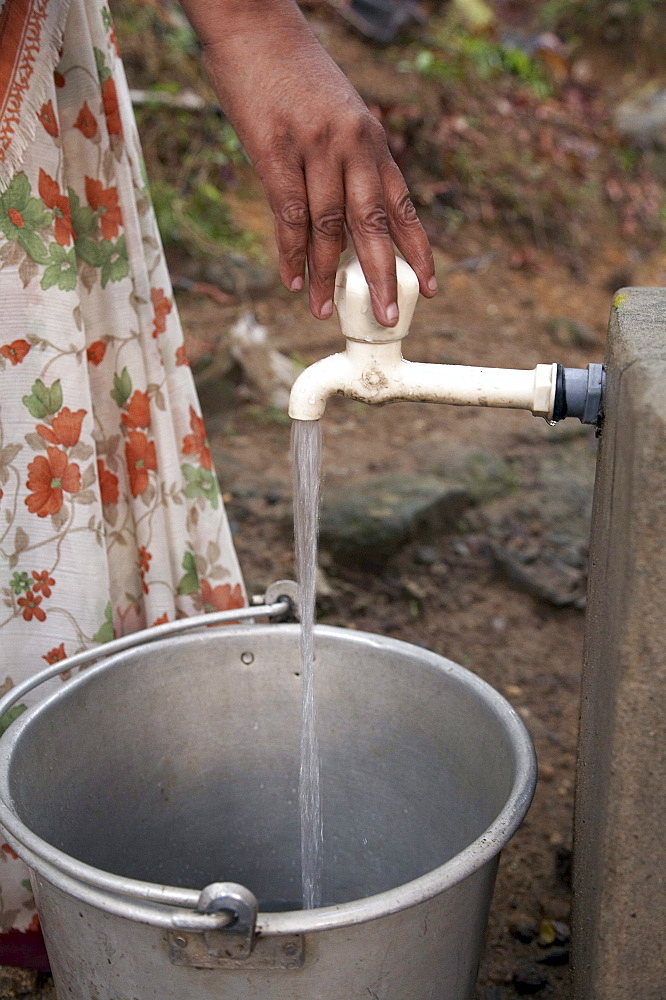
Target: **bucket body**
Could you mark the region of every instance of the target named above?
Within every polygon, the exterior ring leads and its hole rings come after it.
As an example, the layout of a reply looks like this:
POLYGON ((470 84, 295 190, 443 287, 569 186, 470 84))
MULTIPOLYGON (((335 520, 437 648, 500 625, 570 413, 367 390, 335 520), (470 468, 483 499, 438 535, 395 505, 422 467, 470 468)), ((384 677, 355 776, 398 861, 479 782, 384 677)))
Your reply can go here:
POLYGON ((311 911, 300 910, 300 827, 298 795, 301 688, 298 626, 250 624, 166 639, 107 658, 69 681, 12 725, 0 742, 0 819, 11 845, 28 863, 60 1000, 448 1000, 472 999, 499 852, 525 816, 535 785, 535 762, 531 742, 518 716, 498 693, 470 672, 417 646, 354 631, 319 626, 316 631, 316 689, 324 834, 323 906, 311 911), (223 880, 247 887, 258 899, 260 913, 243 944, 232 928, 201 929, 220 916, 191 914, 201 888, 223 880), (137 899, 137 887, 146 884, 146 898, 137 899))

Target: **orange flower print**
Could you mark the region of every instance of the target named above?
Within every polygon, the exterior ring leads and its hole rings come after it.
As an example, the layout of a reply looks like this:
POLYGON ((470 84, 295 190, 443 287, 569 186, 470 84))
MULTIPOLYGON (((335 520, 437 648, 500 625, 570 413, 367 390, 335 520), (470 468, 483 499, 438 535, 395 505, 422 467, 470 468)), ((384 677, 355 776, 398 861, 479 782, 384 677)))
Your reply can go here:
POLYGON ((206 612, 221 611, 244 607, 244 601, 240 585, 241 584, 237 584, 232 588, 230 584, 219 585, 213 588, 207 580, 203 579, 201 582, 201 587, 200 594, 203 605, 206 612))
POLYGON ((97 463, 98 476, 101 498, 103 504, 116 504, 119 498, 118 477, 106 468, 102 460, 98 458, 97 463))
POLYGON ((149 484, 149 471, 155 471, 157 467, 155 444, 151 441, 141 431, 131 430, 125 446, 125 452, 132 496, 136 498, 146 490, 149 484))
POLYGON ((189 365, 189 361, 187 357, 186 348, 184 343, 179 347, 178 347, 175 353, 176 363, 177 366, 184 365, 189 365))
POLYGON ((25 621, 31 621, 33 617, 40 621, 46 620, 46 614, 40 606, 43 597, 34 594, 32 590, 28 590, 23 597, 18 599, 18 605, 23 608, 22 615, 25 621))
POLYGON ((26 340, 18 339, 9 344, 0 347, 0 354, 10 362, 14 366, 22 362, 30 349, 30 345, 26 340))
POLYGON ((55 138, 59 136, 59 131, 57 119, 53 107, 52 101, 50 100, 43 105, 37 117, 48 134, 55 138))
POLYGON ((67 246, 74 240, 74 233, 70 212, 70 205, 68 197, 61 192, 58 183, 40 168, 38 186, 39 193, 46 207, 52 209, 54 213, 55 233, 55 239, 62 246, 67 246))
POLYGON ((164 290, 160 288, 151 288, 151 299, 154 310, 153 338, 166 331, 166 317, 172 310, 173 304, 164 293, 164 290))
POLYGON ((108 131, 110 135, 117 135, 122 136, 123 132, 115 83, 112 76, 103 83, 102 90, 103 103, 104 113, 106 117, 108 131))
POLYGON ((152 558, 152 553, 148 552, 145 546, 141 546, 138 551, 139 559, 139 567, 142 580, 142 587, 145 594, 147 594, 149 590, 144 578, 149 570, 149 565, 152 558))
POLYGON ((204 421, 195 411, 190 404, 190 426, 193 433, 185 436, 183 440, 183 453, 187 455, 198 455, 201 466, 209 471, 213 470, 213 463, 208 440, 206 436, 204 421))
POLYGON ((82 409, 73 412, 67 407, 63 407, 57 415, 53 418, 51 426, 41 425, 36 426, 37 434, 52 445, 59 445, 66 448, 72 447, 79 441, 82 423, 87 411, 82 409))
POLYGON ((85 187, 86 197, 91 207, 99 214, 103 239, 111 240, 117 237, 122 221, 122 214, 118 202, 118 193, 115 187, 105 188, 101 182, 87 176, 85 176, 85 187))
POLYGON ((152 627, 168 623, 169 619, 166 612, 160 616, 152 623, 152 627))
POLYGON ((45 517, 55 513, 61 509, 63 502, 63 491, 76 494, 82 485, 79 467, 76 463, 69 463, 66 453, 54 447, 48 447, 46 457, 39 455, 28 465, 27 488, 32 491, 24 500, 30 512, 40 517, 45 517))
POLYGON ((106 349, 106 344, 103 340, 98 340, 89 345, 86 353, 88 361, 97 367, 102 361, 105 355, 106 349))
POLYGON ((151 419, 149 400, 147 393, 136 389, 127 405, 126 410, 121 416, 122 423, 127 427, 131 429, 146 428, 150 425, 151 419))
POLYGON ((49 652, 41 657, 50 665, 66 659, 66 655, 63 642, 57 647, 52 648, 49 652))
POLYGON ((31 588, 36 592, 41 592, 45 598, 49 598, 52 592, 51 588, 55 585, 55 580, 50 577, 48 569, 39 572, 35 571, 32 571, 32 576, 35 582, 31 588))
POLYGON ((74 123, 74 127, 79 129, 86 139, 92 139, 96 136, 98 129, 96 119, 85 100, 74 123))
POLYGON ((64 88, 66 84, 66 79, 64 75, 56 70, 54 73, 54 82, 56 87, 60 89, 64 88))
POLYGON ((27 933, 35 933, 40 932, 41 926, 38 913, 34 913, 30 922, 26 929, 27 933))
POLYGON ((0 849, 10 857, 17 860, 18 856, 14 850, 13 850, 9 844, 3 843, 0 847, 0 849))

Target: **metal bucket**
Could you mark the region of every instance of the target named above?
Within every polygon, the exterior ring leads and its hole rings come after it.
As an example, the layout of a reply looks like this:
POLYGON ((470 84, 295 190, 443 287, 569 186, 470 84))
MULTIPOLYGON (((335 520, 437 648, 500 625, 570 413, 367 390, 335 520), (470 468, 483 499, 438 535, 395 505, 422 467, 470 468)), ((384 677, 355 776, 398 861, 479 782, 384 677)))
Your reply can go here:
POLYGON ((499 853, 529 807, 535 780, 535 756, 525 726, 505 700, 481 679, 438 655, 396 640, 325 626, 316 629, 317 691, 325 840, 323 888, 324 907, 301 911, 298 784, 301 688, 297 626, 250 624, 167 638, 113 655, 75 677, 12 724, 0 744, 0 820, 11 845, 28 863, 60 1000, 463 1000, 472 998, 499 853))

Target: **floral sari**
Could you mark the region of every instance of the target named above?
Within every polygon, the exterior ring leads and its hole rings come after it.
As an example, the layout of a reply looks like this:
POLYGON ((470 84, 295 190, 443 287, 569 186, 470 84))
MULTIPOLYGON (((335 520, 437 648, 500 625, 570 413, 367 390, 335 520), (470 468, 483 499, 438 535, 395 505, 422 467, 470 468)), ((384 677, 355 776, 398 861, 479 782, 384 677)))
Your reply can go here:
MULTIPOLYGON (((213 466, 147 188, 138 138, 108 7, 99 0, 0 0, 0 691, 81 650, 124 633, 195 613, 243 606, 245 593, 213 466)), ((38 925, 26 871, 5 843, 0 850, 0 964, 31 964, 24 951, 38 925)))

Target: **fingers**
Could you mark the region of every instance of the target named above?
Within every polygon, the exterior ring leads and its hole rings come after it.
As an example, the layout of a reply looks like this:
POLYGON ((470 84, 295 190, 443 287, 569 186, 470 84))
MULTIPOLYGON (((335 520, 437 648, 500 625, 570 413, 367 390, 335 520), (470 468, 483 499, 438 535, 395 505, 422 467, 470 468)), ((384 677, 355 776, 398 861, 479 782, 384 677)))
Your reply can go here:
POLYGON ((391 158, 381 169, 383 188, 387 210, 387 218, 389 231, 395 244, 417 275, 421 293, 428 298, 436 294, 437 288, 432 251, 427 236, 420 223, 401 172, 391 158))
POLYGON ((281 278, 285 286, 292 291, 300 291, 304 284, 306 253, 310 220, 310 215, 304 174, 301 165, 295 162, 289 163, 283 158, 271 168, 264 168, 261 172, 262 180, 275 218, 275 235, 279 256, 279 265, 281 278))
POLYGON ((328 156, 326 159, 318 158, 306 166, 306 183, 309 207, 310 225, 308 237, 308 257, 310 306, 314 317, 328 319, 333 311, 333 300, 336 272, 339 265, 340 254, 346 245, 345 224, 345 200, 341 164, 328 156))
POLYGON ((348 167, 345 173, 346 219, 362 269, 369 287, 374 315, 381 326, 392 327, 398 321, 397 287, 395 265, 395 253, 391 236, 382 186, 376 166, 357 162, 348 167))

